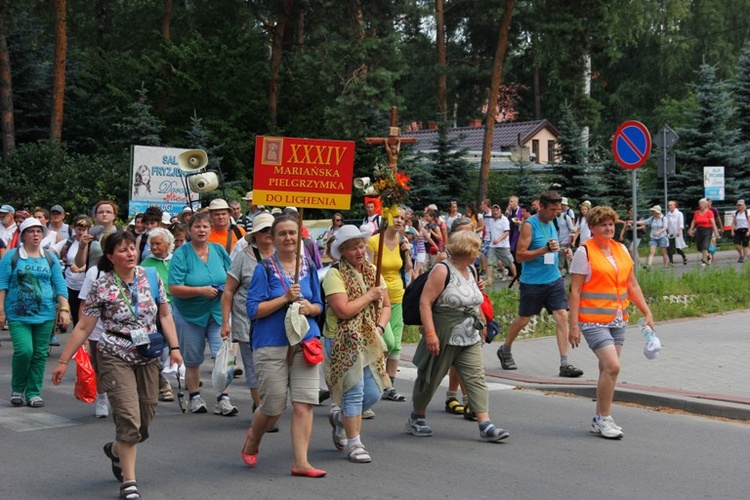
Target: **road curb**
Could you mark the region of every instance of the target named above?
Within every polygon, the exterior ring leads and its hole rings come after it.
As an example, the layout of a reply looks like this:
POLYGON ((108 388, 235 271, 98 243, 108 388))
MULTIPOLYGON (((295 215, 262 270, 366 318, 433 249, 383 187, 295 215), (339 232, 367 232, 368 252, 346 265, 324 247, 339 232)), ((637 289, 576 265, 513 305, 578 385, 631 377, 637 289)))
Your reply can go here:
MULTIPOLYGON (((665 407, 696 414, 745 421, 750 421, 750 405, 728 401, 721 401, 706 399, 699 397, 680 397, 668 394, 629 389, 618 386, 615 391, 614 402, 632 403, 656 408, 665 407)), ((596 395, 596 385, 549 385, 523 384, 518 386, 527 389, 551 392, 568 393, 595 399, 596 395)))

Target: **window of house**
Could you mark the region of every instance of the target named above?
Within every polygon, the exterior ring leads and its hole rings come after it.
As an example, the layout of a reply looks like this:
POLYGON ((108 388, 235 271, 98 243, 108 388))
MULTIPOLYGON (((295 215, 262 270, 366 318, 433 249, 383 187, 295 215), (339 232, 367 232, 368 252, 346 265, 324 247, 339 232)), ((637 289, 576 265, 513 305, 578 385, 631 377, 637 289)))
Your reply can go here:
POLYGON ((548 163, 554 163, 556 160, 556 154, 555 152, 556 148, 556 144, 554 140, 548 140, 547 143, 547 147, 548 163))
POLYGON ((533 141, 532 139, 532 152, 533 158, 535 163, 540 163, 539 152, 539 141, 538 139, 534 139, 533 141))

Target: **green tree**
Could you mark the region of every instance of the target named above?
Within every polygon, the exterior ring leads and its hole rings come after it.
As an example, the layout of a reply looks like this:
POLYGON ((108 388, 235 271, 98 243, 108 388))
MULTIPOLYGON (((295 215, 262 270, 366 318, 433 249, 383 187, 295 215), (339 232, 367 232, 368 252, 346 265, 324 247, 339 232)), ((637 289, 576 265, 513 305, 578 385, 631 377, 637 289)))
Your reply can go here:
POLYGON ((680 140, 675 146, 677 157, 677 172, 674 178, 672 192, 683 207, 696 207, 698 199, 703 197, 703 166, 725 166, 726 194, 729 199, 733 199, 736 194, 733 184, 737 173, 738 148, 736 147, 737 131, 731 127, 729 122, 733 114, 733 110, 725 84, 716 78, 716 67, 704 63, 699 70, 699 82, 693 86, 696 96, 697 108, 690 112, 687 126, 677 130, 680 140))
POLYGON ((565 103, 561 111, 562 116, 558 125, 560 135, 557 140, 556 156, 557 160, 549 166, 550 184, 560 184, 559 191, 569 198, 580 201, 595 198, 596 193, 587 162, 588 150, 583 144, 581 138, 581 131, 576 120, 573 115, 573 110, 571 104, 565 103))
POLYGON ((162 146, 161 134, 165 127, 164 123, 157 117, 153 114, 151 105, 147 99, 147 90, 143 84, 137 92, 138 98, 128 108, 128 114, 122 117, 120 122, 115 124, 115 127, 118 131, 118 142, 125 145, 162 146))
POLYGON ((747 43, 739 61, 737 73, 731 87, 735 109, 735 116, 737 135, 737 158, 736 173, 734 177, 734 184, 735 192, 738 197, 745 197, 750 196, 750 81, 750 43, 747 43))

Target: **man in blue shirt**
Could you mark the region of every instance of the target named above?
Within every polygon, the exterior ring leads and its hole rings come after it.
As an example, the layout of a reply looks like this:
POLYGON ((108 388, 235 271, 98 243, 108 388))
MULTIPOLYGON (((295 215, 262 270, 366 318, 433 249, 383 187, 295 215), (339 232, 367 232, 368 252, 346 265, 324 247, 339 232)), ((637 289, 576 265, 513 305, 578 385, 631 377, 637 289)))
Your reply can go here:
MULTIPOLYGON (((557 231, 553 222, 561 210, 561 196, 555 192, 550 191, 540 194, 538 212, 522 224, 516 250, 516 259, 522 263, 519 310, 518 316, 510 326, 504 343, 496 352, 504 370, 517 370, 511 351, 512 344, 519 333, 530 321, 532 316, 539 314, 543 306, 553 316, 556 324, 556 333, 560 359, 559 376, 564 377, 580 377, 584 372, 568 362, 568 303, 564 282, 558 267, 558 256, 560 248, 557 231)), ((570 249, 564 256, 570 259, 570 249)))

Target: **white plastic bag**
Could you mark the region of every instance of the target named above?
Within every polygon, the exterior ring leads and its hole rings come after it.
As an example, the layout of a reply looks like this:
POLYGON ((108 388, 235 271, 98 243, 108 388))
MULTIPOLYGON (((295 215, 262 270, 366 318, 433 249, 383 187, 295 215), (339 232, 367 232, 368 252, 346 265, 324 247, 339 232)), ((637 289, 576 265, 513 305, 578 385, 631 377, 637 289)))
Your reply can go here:
POLYGON ((233 380, 236 363, 235 357, 230 338, 224 338, 222 344, 217 354, 212 374, 212 381, 215 394, 220 394, 224 392, 233 380))

